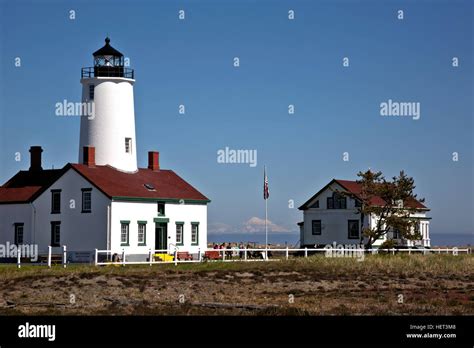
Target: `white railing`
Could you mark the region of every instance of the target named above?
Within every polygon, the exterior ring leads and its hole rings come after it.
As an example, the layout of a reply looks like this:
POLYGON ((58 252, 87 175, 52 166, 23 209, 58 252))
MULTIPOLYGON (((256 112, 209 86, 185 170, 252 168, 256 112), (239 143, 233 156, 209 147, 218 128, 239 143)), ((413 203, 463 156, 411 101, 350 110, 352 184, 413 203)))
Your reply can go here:
MULTIPOLYGON (((397 249, 393 248, 387 249, 345 248, 264 248, 249 248, 215 249, 209 248, 201 250, 199 247, 197 254, 192 254, 183 250, 182 253, 186 253, 193 259, 179 260, 178 257, 180 253, 177 246, 173 249, 149 250, 147 254, 126 253, 125 248, 119 251, 95 249, 94 265, 98 266, 103 265, 136 265, 145 264, 149 265, 158 264, 199 263, 205 261, 213 262, 278 261, 290 258, 290 253, 296 253, 307 258, 309 253, 332 254, 342 253, 375 254, 383 252, 389 254, 404 253, 413 254, 417 253, 428 254, 450 254, 457 255, 461 253, 470 254, 471 248, 417 248, 397 249), (127 261, 127 256, 132 256, 146 256, 144 261, 127 261), (163 254, 168 255, 172 260, 160 260, 159 257, 155 257, 156 254, 163 254), (99 261, 101 255, 105 254, 105 261, 99 261), (116 260, 111 259, 116 255, 116 260), (270 255, 274 253, 279 255, 270 255)), ((62 247, 62 254, 54 254, 61 257, 61 264, 65 269, 68 263, 67 258, 67 248, 64 244, 62 247)), ((52 265, 52 247, 48 245, 47 264, 49 269, 52 265)), ((21 269, 21 250, 18 248, 17 257, 17 267, 21 269)))
POLYGON ((116 261, 112 261, 112 256, 119 253, 109 250, 103 250, 95 249, 95 265, 124 265, 137 265, 144 264, 148 265, 168 263, 197 263, 201 262, 201 253, 202 252, 198 251, 198 258, 191 260, 178 260, 178 256, 179 252, 177 246, 173 249, 156 249, 158 250, 149 249, 148 254, 141 254, 131 253, 127 255, 124 249, 121 250, 121 258, 116 261), (126 258, 131 255, 135 256, 140 255, 147 255, 148 260, 142 261, 127 261, 126 258), (159 257, 155 257, 156 254, 165 254, 170 256, 173 260, 159 260, 159 257), (106 259, 111 259, 108 261, 103 261, 99 262, 99 254, 105 254, 107 255, 106 259))
MULTIPOLYGON (((324 254, 328 253, 335 254, 339 252, 346 253, 362 253, 377 254, 383 252, 394 255, 397 253, 406 253, 439 254, 443 253, 457 255, 460 253, 470 254, 470 248, 442 248, 430 249, 426 248, 388 249, 340 248, 285 248, 246 248, 240 249, 236 248, 230 249, 212 249, 210 248, 198 251, 196 259, 188 260, 178 260, 178 249, 168 250, 149 250, 147 261, 127 261, 124 248, 121 252, 122 258, 117 261, 105 261, 99 262, 99 254, 105 254, 109 255, 119 253, 108 250, 95 250, 95 265, 134 265, 147 264, 149 265, 158 264, 199 263, 204 261, 213 262, 274 261, 279 261, 282 259, 269 254, 272 253, 283 253, 282 258, 288 260, 290 257, 290 253, 301 253, 306 259, 309 252, 324 254), (166 254, 172 256, 174 260, 155 260, 154 254, 166 254), (214 257, 210 258, 208 252, 212 252, 214 257), (236 254, 239 256, 228 256, 229 252, 232 255, 236 254)), ((140 254, 130 253, 135 256, 140 254)))

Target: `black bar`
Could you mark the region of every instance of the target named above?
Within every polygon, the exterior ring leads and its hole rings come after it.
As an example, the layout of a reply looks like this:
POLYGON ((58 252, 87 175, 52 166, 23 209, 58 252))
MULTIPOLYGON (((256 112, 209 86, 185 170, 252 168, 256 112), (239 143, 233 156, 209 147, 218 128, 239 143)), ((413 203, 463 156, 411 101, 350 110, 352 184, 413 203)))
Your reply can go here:
POLYGON ((222 346, 235 345, 245 347, 249 344, 283 344, 289 347, 295 347, 304 344, 349 345, 398 345, 435 346, 446 345, 451 347, 458 346, 471 346, 474 341, 473 330, 474 316, 449 316, 444 317, 422 316, 413 317, 403 316, 362 316, 344 317, 340 316, 310 317, 241 317, 163 316, 159 317, 145 316, 102 316, 80 317, 66 316, 50 317, 2 316, 0 320, 0 346, 4 348, 10 345, 67 344, 93 344, 102 345, 129 344, 133 346, 157 343, 157 336, 161 346, 168 344, 185 344, 192 348, 195 344, 216 345, 222 346), (38 325, 55 325, 55 342, 49 342, 47 338, 18 338, 19 326, 27 323, 38 325), (408 338, 407 334, 455 334, 456 338, 408 338), (445 328, 437 327, 442 324, 445 328), (419 327, 414 330, 413 325, 419 327))

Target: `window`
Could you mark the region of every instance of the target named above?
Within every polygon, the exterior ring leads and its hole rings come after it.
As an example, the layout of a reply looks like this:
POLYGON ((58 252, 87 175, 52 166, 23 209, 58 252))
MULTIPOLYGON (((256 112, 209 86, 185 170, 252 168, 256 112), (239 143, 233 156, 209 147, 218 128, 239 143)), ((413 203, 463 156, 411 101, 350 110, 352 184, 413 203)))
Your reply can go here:
POLYGON ((160 216, 164 216, 165 214, 165 203, 163 202, 158 202, 157 207, 159 217, 160 216))
POLYGON ((146 221, 139 221, 138 224, 138 245, 141 246, 145 246, 146 244, 146 221))
POLYGON ((184 243, 184 237, 183 233, 184 227, 184 223, 180 222, 176 222, 176 244, 179 245, 183 245, 184 243))
POLYGON ((14 226, 15 226, 14 235, 14 241, 15 245, 19 245, 23 244, 24 240, 24 223, 15 223, 14 226))
POLYGON ((327 200, 327 209, 334 209, 334 201, 332 197, 328 197, 327 200))
POLYGON ((322 229, 321 220, 312 220, 312 235, 321 235, 321 233, 322 229))
POLYGON ((59 247, 60 245, 60 226, 61 222, 59 221, 52 221, 51 224, 51 246, 54 247, 59 247))
POLYGON ((147 190, 152 191, 156 191, 155 186, 153 184, 149 183, 145 183, 144 186, 147 190))
POLYGON ((335 193, 334 196, 334 201, 335 209, 346 209, 347 204, 347 200, 346 197, 340 194, 335 193))
POLYGON ((347 205, 347 200, 345 196, 336 192, 334 192, 332 197, 328 197, 327 200, 327 209, 346 209, 347 205))
POLYGON ((131 153, 132 151, 132 138, 125 138, 125 152, 127 153, 131 153))
POLYGON ((51 190, 52 199, 51 200, 51 213, 54 214, 58 214, 60 213, 61 201, 61 190, 51 190))
POLYGON ((348 238, 351 239, 359 239, 359 220, 348 220, 348 238))
POLYGON ((121 221, 121 246, 128 246, 129 244, 129 221, 121 221))
POLYGON ((415 223, 414 226, 414 231, 415 233, 419 233, 420 231, 420 225, 419 223, 415 223))
POLYGON ((393 239, 399 239, 400 237, 400 233, 398 229, 394 229, 392 233, 393 235, 393 239))
POLYGON ((355 200, 355 207, 358 208, 362 207, 362 202, 360 200, 356 199, 355 200))
POLYGON ((191 244, 194 245, 198 245, 199 231, 199 223, 197 222, 193 222, 191 227, 191 244))
POLYGON ((83 188, 82 191, 82 213, 90 213, 91 211, 91 193, 92 189, 90 188, 83 188))
POLYGON ((94 91, 95 87, 92 83, 90 86, 89 84, 89 99, 92 100, 94 99, 94 91))

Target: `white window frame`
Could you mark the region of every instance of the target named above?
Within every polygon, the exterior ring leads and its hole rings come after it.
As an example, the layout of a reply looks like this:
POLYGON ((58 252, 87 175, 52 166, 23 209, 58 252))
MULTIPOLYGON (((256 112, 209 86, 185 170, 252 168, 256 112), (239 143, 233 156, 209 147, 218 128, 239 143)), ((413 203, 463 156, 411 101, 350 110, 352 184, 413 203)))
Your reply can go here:
POLYGON ((130 233, 129 224, 130 226, 129 222, 121 222, 121 227, 120 242, 121 246, 128 246, 129 244, 129 231, 130 233), (124 237, 126 237, 126 241, 124 241, 124 237))
POLYGON ((184 224, 182 223, 176 223, 176 244, 179 245, 184 245, 184 224), (179 235, 180 239, 178 239, 178 237, 179 235))
POLYGON ((138 244, 144 246, 142 245, 146 245, 146 224, 142 222, 139 222, 138 225, 138 234, 137 236, 138 244))
POLYGON ((199 223, 193 223, 195 222, 191 223, 191 245, 198 245, 199 243, 199 223))

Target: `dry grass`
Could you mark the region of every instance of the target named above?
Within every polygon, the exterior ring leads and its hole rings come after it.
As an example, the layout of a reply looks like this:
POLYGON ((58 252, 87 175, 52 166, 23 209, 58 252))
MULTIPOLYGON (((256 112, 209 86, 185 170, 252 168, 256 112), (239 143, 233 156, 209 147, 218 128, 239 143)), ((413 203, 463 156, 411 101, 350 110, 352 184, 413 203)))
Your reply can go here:
POLYGON ((353 258, 326 258, 321 255, 278 262, 221 263, 217 262, 193 264, 115 267, 71 266, 66 269, 56 265, 51 269, 38 266, 25 266, 19 270, 13 265, 0 265, 0 314, 70 314, 89 315, 94 314, 197 315, 212 314, 253 315, 378 315, 387 314, 448 315, 453 314, 474 315, 474 257, 470 255, 368 255, 362 263, 353 258), (72 294, 75 298, 75 303, 69 302, 72 294), (401 294, 404 303, 399 303, 401 294))

